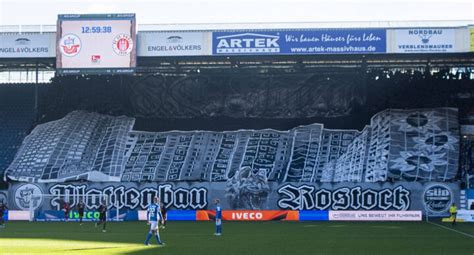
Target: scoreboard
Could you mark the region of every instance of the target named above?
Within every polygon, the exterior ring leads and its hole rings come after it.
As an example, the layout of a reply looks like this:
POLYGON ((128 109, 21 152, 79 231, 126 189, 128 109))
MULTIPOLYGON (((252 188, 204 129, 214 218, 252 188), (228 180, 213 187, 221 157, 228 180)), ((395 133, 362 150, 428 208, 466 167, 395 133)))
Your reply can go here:
POLYGON ((56 66, 58 74, 80 74, 84 73, 93 74, 133 73, 136 63, 136 23, 135 14, 65 14, 63 15, 58 15, 57 30, 56 57, 56 66))

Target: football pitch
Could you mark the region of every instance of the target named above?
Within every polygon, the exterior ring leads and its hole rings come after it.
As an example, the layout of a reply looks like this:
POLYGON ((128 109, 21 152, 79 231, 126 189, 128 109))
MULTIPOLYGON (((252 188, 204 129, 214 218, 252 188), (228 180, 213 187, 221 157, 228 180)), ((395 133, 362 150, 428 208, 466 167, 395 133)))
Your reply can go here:
POLYGON ((33 254, 37 253, 56 254, 185 254, 207 255, 216 254, 222 255, 243 254, 343 254, 347 255, 366 254, 421 254, 474 255, 474 223, 459 223, 454 228, 449 224, 434 225, 426 222, 387 222, 383 223, 369 222, 223 222, 223 236, 213 236, 214 226, 212 222, 169 222, 164 230, 160 230, 162 240, 167 243, 164 247, 156 245, 156 241, 152 239, 152 246, 144 246, 143 242, 146 236, 148 227, 144 222, 108 222, 107 232, 103 233, 90 222, 81 226, 77 223, 8 222, 6 228, 0 230, 0 254, 33 254))

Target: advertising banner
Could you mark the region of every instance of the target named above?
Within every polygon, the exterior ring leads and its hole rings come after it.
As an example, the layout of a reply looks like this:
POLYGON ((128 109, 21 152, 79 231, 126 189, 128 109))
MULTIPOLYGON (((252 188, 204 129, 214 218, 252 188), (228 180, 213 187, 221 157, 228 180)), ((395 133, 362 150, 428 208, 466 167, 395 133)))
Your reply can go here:
POLYGON ((137 49, 137 55, 141 57, 156 56, 196 56, 211 55, 211 32, 142 32, 137 35, 138 44, 137 49))
MULTIPOLYGON (((168 210, 166 214, 166 220, 169 221, 196 221, 197 210, 168 210)), ((138 220, 143 221, 147 221, 147 211, 145 210, 139 210, 138 213, 138 220)))
POLYGON ((17 210, 9 210, 5 212, 4 216, 4 220, 13 221, 26 221, 30 219, 30 213, 29 211, 17 210))
POLYGON ((455 29, 443 28, 415 28, 411 29, 397 29, 393 31, 395 45, 391 52, 396 53, 431 53, 454 52, 456 51, 455 38, 455 29))
MULTIPOLYGON (((60 210, 36 210, 34 216, 34 221, 65 221, 65 215, 64 211, 60 210)), ((107 219, 111 221, 134 221, 138 220, 138 211, 127 210, 119 212, 118 217, 117 216, 117 210, 109 210, 107 213, 107 219)), ((86 222, 91 221, 99 221, 100 212, 96 211, 85 211, 82 220, 86 222)), ((72 210, 68 213, 68 217, 67 221, 75 222, 80 220, 79 212, 72 210)))
POLYGON ((467 200, 466 203, 466 209, 473 210, 474 210, 474 189, 470 188, 472 189, 469 189, 465 190, 465 200, 467 200))
POLYGON ((278 55, 289 54, 293 55, 308 54, 355 54, 386 53, 386 29, 333 29, 331 30, 313 30, 291 31, 273 31, 241 32, 213 32, 213 55, 278 55))
POLYGON ((55 57, 55 41, 56 33, 45 33, 43 34, 0 34, 0 58, 51 58, 55 57))
POLYGON ((474 222, 474 210, 458 210, 457 217, 456 221, 457 220, 464 222, 474 222))
POLYGON ((324 211, 306 210, 301 210, 303 211, 299 211, 299 221, 328 221, 329 219, 328 211, 324 211))
MULTIPOLYGON (((222 220, 229 221, 266 221, 275 220, 298 221, 299 219, 299 211, 281 210, 222 210, 222 220)), ((208 220, 215 219, 215 211, 211 210, 198 210, 196 216, 196 220, 200 221, 204 221, 208 220)))
POLYGON ((472 28, 469 28, 470 40, 470 50, 471 52, 474 51, 474 27, 470 27, 472 28))
MULTIPOLYGON (((400 211, 415 210, 437 214, 446 213, 452 202, 458 202, 459 192, 459 187, 457 183, 443 183, 433 182, 421 183, 407 182, 385 183, 281 183, 268 183, 266 189, 252 189, 252 192, 246 192, 246 187, 236 193, 228 189, 225 182, 218 183, 200 182, 182 182, 178 183, 55 183, 49 184, 15 183, 10 186, 8 206, 12 209, 28 210, 31 203, 36 210, 60 210, 63 201, 69 201, 72 207, 85 196, 86 210, 96 210, 104 196, 109 197, 109 207, 121 210, 145 210, 155 196, 159 196, 165 207, 171 210, 214 210, 212 200, 219 198, 224 210, 354 210, 400 211), (38 194, 50 194, 47 196, 38 196, 38 194)), ((226 216, 234 219, 258 217, 256 215, 247 215, 245 211, 238 214, 234 211, 230 211, 231 214, 226 216)))
MULTIPOLYGON (((456 222, 474 222, 474 210, 458 210, 456 217, 456 222)), ((452 222, 454 218, 450 216, 450 217, 444 218, 443 217, 442 222, 452 222)))
POLYGON ((422 221, 422 211, 329 211, 329 220, 332 221, 422 221))

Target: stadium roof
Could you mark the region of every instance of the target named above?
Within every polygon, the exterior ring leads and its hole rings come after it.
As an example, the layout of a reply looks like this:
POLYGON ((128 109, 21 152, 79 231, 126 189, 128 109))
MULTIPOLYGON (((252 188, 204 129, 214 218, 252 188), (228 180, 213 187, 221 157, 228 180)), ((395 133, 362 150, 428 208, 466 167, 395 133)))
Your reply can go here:
POLYGON ((311 23, 305 22, 279 23, 235 23, 213 24, 147 24, 139 25, 139 31, 154 31, 156 30, 161 31, 192 30, 230 30, 253 29, 311 29, 318 28, 316 29, 333 28, 393 28, 416 27, 459 27, 471 25, 474 25, 474 20, 469 21, 465 20, 463 21, 380 21, 376 22, 372 21, 362 22, 315 22, 311 23))
MULTIPOLYGON (((342 22, 310 22, 274 23, 226 23, 204 24, 195 23, 167 24, 138 24, 138 31, 201 31, 236 30, 271 29, 313 29, 336 28, 403 28, 426 27, 453 27, 474 26, 474 20, 451 20, 441 21, 377 21, 355 22, 344 21, 342 22)), ((50 32, 56 32, 56 25, 4 25, 0 27, 0 33, 50 32)))

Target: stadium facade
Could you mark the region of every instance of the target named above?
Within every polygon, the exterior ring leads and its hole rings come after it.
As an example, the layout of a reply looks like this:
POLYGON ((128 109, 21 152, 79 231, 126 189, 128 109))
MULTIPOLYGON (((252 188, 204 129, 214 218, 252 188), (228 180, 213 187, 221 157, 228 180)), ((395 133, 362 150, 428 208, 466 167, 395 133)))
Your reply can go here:
MULTIPOLYGON (((333 107, 310 101, 313 94, 281 86, 279 93, 288 97, 278 99, 293 104, 277 103, 289 109, 269 112, 267 102, 259 99, 271 98, 270 92, 257 88, 252 94, 239 91, 231 95, 224 105, 228 111, 221 111, 211 85, 206 89, 214 96, 207 101, 196 98, 184 88, 188 83, 179 80, 180 75, 194 79, 203 71, 216 74, 224 70, 239 74, 244 71, 252 81, 252 75, 287 73, 309 73, 332 69, 337 77, 338 70, 353 69, 359 75, 362 85, 366 87, 368 68, 426 68, 428 74, 431 68, 473 67, 474 27, 467 22, 452 24, 446 22, 440 25, 406 24, 361 24, 357 27, 332 24, 293 24, 292 28, 284 24, 246 26, 242 25, 226 29, 197 27, 193 28, 165 26, 153 31, 139 28, 136 44, 137 59, 134 71, 138 80, 131 90, 135 99, 130 99, 133 113, 122 116, 72 109, 62 116, 35 126, 24 139, 15 157, 4 173, 4 179, 9 182, 8 198, 18 208, 24 207, 28 195, 37 192, 68 196, 77 201, 77 194, 107 194, 120 203, 120 208, 142 209, 152 193, 168 198, 165 202, 178 209, 206 209, 211 198, 218 197, 227 202, 226 206, 238 209, 363 209, 425 210, 427 205, 441 199, 445 207, 432 209, 441 213, 447 210, 446 205, 458 200, 461 165, 468 165, 460 152, 460 143, 465 135, 460 133, 458 109, 442 105, 378 109, 364 128, 328 129, 323 121, 282 130, 266 129, 250 129, 215 131, 207 130, 150 132, 134 128, 138 118, 170 116, 188 119, 197 116, 216 117, 233 117, 236 109, 245 117, 283 119, 290 117, 309 118, 321 116, 322 112, 330 112, 329 118, 344 116, 354 111, 354 105, 365 103, 364 99, 347 101, 344 107, 333 107), (432 188, 449 192, 449 197, 433 198, 424 195, 432 188), (179 79, 168 86, 157 79, 166 80, 167 76, 179 79), (307 107, 301 107, 301 97, 306 96, 307 107), (331 203, 321 204, 321 197, 330 198, 331 203), (148 81, 159 86, 150 88, 148 81)), ((7 71, 34 67, 37 72, 54 68, 55 57, 60 51, 54 30, 29 33, 10 33, 10 28, 2 27, 0 51, 1 67, 7 71)), ((99 64, 102 56, 87 58, 91 65, 99 64)), ((58 203, 43 204, 39 203, 34 206, 49 208, 58 203)), ((35 110, 37 121, 39 109, 36 101, 35 110)), ((348 92, 357 93, 358 87, 348 92)))

